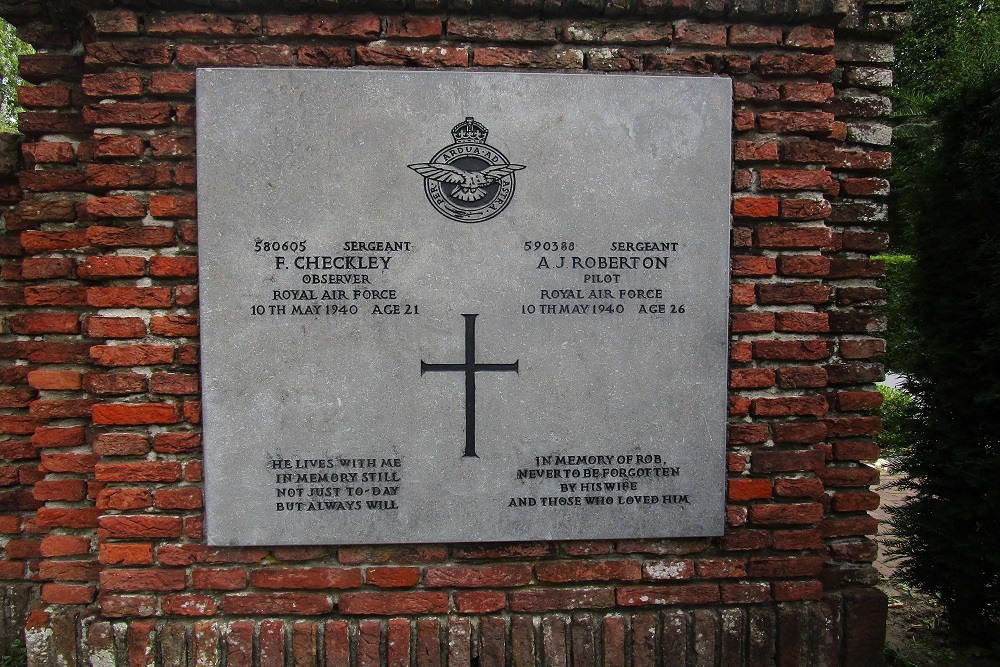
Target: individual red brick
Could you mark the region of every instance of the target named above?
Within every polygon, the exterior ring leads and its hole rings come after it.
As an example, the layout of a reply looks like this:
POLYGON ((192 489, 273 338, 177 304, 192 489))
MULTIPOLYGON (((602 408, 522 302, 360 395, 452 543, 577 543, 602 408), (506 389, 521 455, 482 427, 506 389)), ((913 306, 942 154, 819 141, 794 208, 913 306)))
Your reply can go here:
POLYGON ((94 338, 141 338, 146 336, 146 326, 141 318, 133 317, 94 317, 87 318, 87 335, 94 338))
POLYGON ((841 461, 873 461, 879 458, 880 451, 878 446, 873 440, 855 439, 850 440, 841 440, 834 443, 834 460, 841 461))
POLYGON ((754 219, 774 217, 778 217, 778 200, 772 197, 734 197, 732 205, 734 218, 747 219, 754 219))
POLYGON ((195 146, 193 137, 172 135, 152 137, 150 141, 153 156, 165 158, 190 157, 194 155, 195 151, 195 146))
MULTIPOLYGON (((756 102, 768 102, 777 101, 780 97, 779 89, 776 85, 768 83, 758 82, 747 82, 739 81, 734 83, 734 101, 739 102, 755 101, 756 102)), ((773 149, 773 160, 777 160, 777 146, 772 142, 768 142, 773 149)), ((740 128, 742 130, 754 129, 752 122, 749 127, 740 128)), ((737 153, 735 143, 734 145, 734 157, 737 153)), ((757 143, 755 142, 742 142, 745 143, 757 143)))
POLYGON ((678 585, 621 587, 617 592, 617 603, 622 606, 638 606, 692 604, 708 604, 721 600, 718 584, 701 583, 677 584, 678 585))
POLYGON ((199 390, 199 380, 197 375, 190 374, 170 373, 156 373, 151 377, 150 390, 155 393, 175 395, 197 394, 199 390))
POLYGON ((778 144, 772 141, 757 141, 739 140, 734 142, 733 149, 733 159, 737 161, 776 161, 779 159, 778 152, 778 144))
POLYGON ((192 573, 192 580, 194 588, 200 590, 222 590, 226 591, 239 590, 245 588, 248 582, 248 575, 245 569, 237 568, 213 569, 204 568, 193 568, 192 573))
POLYGON ((835 56, 829 55, 796 54, 778 53, 766 53, 761 56, 755 68, 758 73, 763 76, 812 76, 819 77, 832 74, 836 67, 835 56))
POLYGON ((100 528, 105 531, 107 536, 114 539, 175 538, 179 538, 181 534, 182 521, 179 517, 146 515, 116 515, 100 517, 100 528))
POLYGON ((153 441, 154 445, 154 450, 160 453, 175 454, 197 451, 201 448, 201 436, 199 433, 183 432, 171 432, 169 433, 157 433, 154 437, 153 441))
POLYGON ((549 21, 488 18, 454 16, 447 19, 447 35, 457 41, 521 42, 532 43, 556 43, 558 24, 549 21))
MULTIPOLYGON (((753 111, 746 109, 740 109, 738 108, 733 110, 733 129, 738 132, 744 132, 753 130, 756 125, 756 116, 753 111)), ((744 182, 738 183, 734 182, 734 189, 739 190, 747 189, 752 178, 751 173, 747 172, 744 175, 750 178, 743 179, 744 182)))
POLYGON ((184 66, 202 67, 211 66, 245 67, 260 66, 287 66, 293 63, 293 50, 285 45, 234 44, 201 45, 193 44, 182 44, 177 47, 177 63, 184 66))
MULTIPOLYGON (((78 267, 78 275, 84 279, 93 279, 127 277, 141 277, 145 272, 146 260, 142 257, 120 256, 92 256, 85 259, 78 267)), ((90 318, 91 321, 98 318, 90 318)))
POLYGON ((72 144, 67 142, 49 141, 42 141, 38 142, 26 142, 21 145, 22 150, 27 161, 35 163, 71 163, 75 158, 75 153, 72 144))
POLYGON ((820 255, 782 255, 778 260, 778 269, 783 275, 800 277, 811 276, 824 276, 829 273, 830 263, 830 258, 820 255))
POLYGON ((828 382, 828 377, 825 369, 821 367, 809 366, 800 366, 796 367, 785 367, 777 369, 777 378, 778 386, 784 389, 811 388, 816 388, 825 387, 828 382))
POLYGON ((29 414, 37 418, 53 419, 86 417, 95 401, 91 399, 54 399, 52 400, 37 400, 32 402, 29 409, 29 414))
POLYGON ((865 411, 874 410, 881 406, 883 401, 882 393, 876 391, 872 392, 862 391, 843 391, 837 393, 837 403, 838 409, 846 411, 865 411))
POLYGON ((153 561, 153 548, 151 543, 141 543, 132 542, 128 543, 119 543, 101 544, 99 548, 99 561, 104 564, 123 566, 152 565, 153 561))
POLYGON ((417 585, 420 580, 420 570, 416 567, 373 567, 367 569, 365 575, 366 583, 383 588, 412 587, 417 585))
POLYGON ((815 576, 822 572, 823 560, 820 556, 767 556, 750 558, 748 562, 748 572, 751 577, 774 578, 781 578, 815 576))
POLYGON ((817 282, 801 283, 767 283, 758 285, 758 295, 757 302, 766 305, 787 305, 810 304, 821 305, 832 301, 833 291, 831 287, 817 282))
POLYGON ((20 86, 17 91, 18 100, 21 105, 27 108, 56 108, 69 106, 70 98, 70 90, 64 86, 54 85, 44 85, 40 86, 20 86))
POLYGON ((132 135, 98 135, 94 135, 94 155, 98 158, 140 157, 145 149, 145 141, 140 137, 132 135))
POLYGON ((8 321, 10 327, 13 332, 18 334, 33 335, 50 333, 57 334, 74 334, 80 331, 79 315, 74 313, 43 312, 45 313, 35 313, 13 316, 8 321))
POLYGON ((880 417, 851 417, 849 418, 829 419, 825 421, 827 425, 829 436, 834 437, 874 436, 881 432, 882 428, 880 417))
POLYGON ((827 487, 846 487, 861 486, 868 487, 878 483, 879 477, 878 469, 865 465, 858 465, 846 467, 836 467, 830 466, 816 472, 827 487))
POLYGON ((776 330, 781 332, 798 333, 821 333, 829 331, 829 315, 825 313, 816 313, 797 311, 788 311, 777 314, 776 330))
POLYGON ((878 530, 878 520, 871 516, 866 514, 861 516, 843 517, 824 519, 820 526, 821 531, 824 538, 849 537, 867 535, 875 535, 878 530))
POLYGON ((175 289, 175 299, 176 305, 184 307, 194 305, 198 300, 198 287, 195 285, 178 285, 175 289))
POLYGON ((46 560, 39 563, 38 579, 53 581, 93 581, 97 579, 97 575, 101 565, 93 561, 74 560, 68 561, 54 561, 46 560))
MULTIPOLYGON (((196 594, 167 594, 161 600, 161 610, 165 614, 196 617, 201 616, 213 616, 217 610, 217 604, 212 596, 196 594)), ((206 664, 207 655, 215 656, 210 647, 206 647, 202 652, 195 651, 199 664, 206 664)), ((195 641, 208 641, 210 646, 212 641, 218 642, 218 636, 211 639, 206 639, 207 635, 196 630, 195 641)))
POLYGON ((89 508, 82 509, 72 508, 50 508, 46 507, 38 510, 36 514, 36 522, 40 527, 49 528, 63 527, 68 528, 90 528, 98 526, 98 510, 89 508))
POLYGON ((0 390, 0 408, 27 408, 31 402, 37 398, 38 393, 34 388, 22 388, 8 390, 0 390))
POLYGON ((803 199, 783 199, 780 204, 781 211, 780 216, 782 219, 799 221, 820 220, 828 218, 832 211, 831 204, 825 200, 803 199))
POLYGON ((88 242, 85 230, 47 231, 28 230, 21 233, 20 238, 21 244, 25 252, 32 254, 65 251, 88 246, 88 242))
POLYGON ((744 501, 758 499, 766 499, 771 497, 771 480, 763 478, 733 478, 728 480, 728 499, 731 501, 744 501))
POLYGON ((83 120, 90 125, 102 127, 116 126, 149 128, 168 126, 171 122, 171 108, 168 103, 156 102, 112 102, 106 103, 85 105, 83 109, 83 120))
POLYGON ((96 595, 96 587, 84 585, 73 585, 49 582, 42 585, 41 594, 42 601, 49 604, 68 605, 85 605, 93 602, 96 595))
POLYGON ((757 444, 766 442, 769 436, 767 424, 730 424, 728 431, 728 438, 729 444, 735 446, 749 444, 757 444))
POLYGON ((258 36, 261 29, 261 21, 257 15, 245 15, 237 16, 214 14, 173 14, 161 13, 147 16, 145 25, 147 34, 171 36, 187 35, 200 36, 258 36))
POLYGON ((350 67, 353 63, 353 56, 350 47, 340 46, 321 46, 303 45, 297 50, 298 65, 308 67, 350 67))
POLYGON ((741 558, 713 558, 696 561, 696 567, 699 576, 705 578, 740 578, 746 576, 746 560, 741 558))
POLYGON ((460 613, 473 614, 480 614, 498 612, 504 610, 506 606, 506 593, 491 591, 457 591, 454 595, 456 608, 460 613))
POLYGON ((745 604, 766 602, 770 600, 770 587, 768 583, 764 582, 736 582, 732 583, 724 583, 720 585, 720 593, 721 601, 727 604, 745 604))
POLYGON ((823 506, 819 503, 785 503, 779 504, 754 505, 750 507, 749 517, 751 522, 761 525, 802 524, 817 524, 822 519, 824 512, 823 506))
POLYGON ((761 169, 759 178, 761 189, 788 190, 825 190, 833 184, 832 176, 829 171, 821 170, 775 169, 761 169))
MULTIPOLYGON (((143 218, 146 213, 145 205, 132 196, 110 196, 106 197, 93 197, 86 200, 77 205, 78 216, 84 220, 91 220, 97 218, 143 218)), ((93 236, 88 232, 88 239, 93 243, 93 236)), ((118 229, 116 228, 97 228, 98 230, 105 229, 118 229)))
POLYGON ((748 368, 744 369, 731 369, 729 384, 731 389, 759 389, 773 386, 775 381, 774 369, 760 368, 748 368))
POLYGON ((84 93, 91 97, 103 97, 138 96, 142 94, 142 79, 137 74, 130 72, 107 72, 95 74, 84 74, 81 83, 84 93))
POLYGON ((822 248, 830 243, 830 230, 826 227, 787 227, 772 225, 757 228, 758 243, 761 247, 786 248, 822 248))
POLYGON ((48 558, 77 555, 83 555, 89 553, 91 546, 91 539, 84 537, 73 536, 67 535, 47 535, 42 541, 39 549, 40 555, 48 558))
POLYGON ((148 508, 152 506, 153 498, 152 494, 148 489, 135 487, 108 487, 101 490, 97 496, 97 508, 104 510, 110 509, 122 511, 127 510, 139 510, 148 508))
POLYGON ((194 218, 197 214, 196 198, 192 195, 160 195, 154 194, 149 196, 149 205, 151 216, 159 218, 194 218))
POLYGON ((467 67, 469 63, 469 50, 465 48, 453 47, 438 47, 387 45, 375 45, 373 46, 359 46, 356 50, 358 64, 363 65, 428 67, 432 68, 449 67, 467 67))
POLYGON ((774 313, 766 312, 743 312, 741 313, 735 313, 731 315, 730 329, 733 334, 742 333, 766 332, 774 330, 775 317, 774 313))
POLYGON ((174 235, 173 227, 148 226, 134 227, 107 227, 93 226, 88 229, 87 236, 90 243, 96 246, 131 247, 156 247, 174 245, 174 235))
POLYGON ((25 303, 30 306, 81 306, 86 302, 86 288, 72 286, 36 286, 24 288, 25 303))
POLYGON ((436 39, 441 36, 443 23, 441 17, 433 16, 392 16, 387 19, 385 36, 389 38, 418 39, 436 39))
POLYGON ((559 583, 566 583, 590 581, 630 581, 639 580, 642 574, 640 564, 635 561, 592 561, 577 561, 547 562, 536 565, 535 570, 538 580, 559 583))
POLYGON ((697 23, 689 20, 681 20, 674 23, 674 33, 673 42, 677 44, 696 46, 725 46, 727 38, 727 31, 726 26, 722 25, 697 23))
POLYGON ((780 88, 781 97, 784 101, 791 102, 798 102, 816 104, 824 104, 832 99, 834 95, 834 90, 832 85, 828 83, 803 83, 794 82, 782 84, 780 88))
POLYGON ((183 590, 186 586, 186 578, 184 570, 154 569, 116 569, 100 572, 100 586, 102 591, 115 592, 168 591, 183 590))
POLYGON ((614 590, 605 588, 589 589, 559 588, 557 589, 533 589, 512 591, 509 595, 509 603, 511 611, 520 612, 539 612, 578 609, 596 609, 612 607, 614 603, 614 590))
POLYGON ((753 472, 757 474, 764 474, 778 472, 816 471, 824 466, 824 454, 818 449, 798 450, 768 449, 757 449, 752 454, 751 463, 753 472))
POLYGON ((95 469, 95 478, 99 481, 140 483, 138 482, 177 482, 181 476, 181 463, 169 461, 144 461, 136 463, 102 463, 97 465, 95 469))
POLYGON ((576 49, 560 50, 503 48, 497 47, 484 47, 475 49, 473 56, 473 64, 481 67, 506 67, 529 68, 565 69, 582 69, 584 65, 583 52, 576 49))
POLYGON ((189 510, 200 509, 203 505, 203 499, 201 489, 192 487, 183 487, 185 488, 167 489, 161 489, 155 492, 154 497, 154 507, 164 510, 189 510))
POLYGON ((863 492, 838 492, 833 495, 832 502, 832 507, 834 511, 843 512, 848 512, 871 511, 877 508, 880 502, 880 497, 877 492, 865 491, 863 492))
POLYGON ((531 567, 527 565, 486 565, 482 566, 447 566, 428 568, 424 576, 424 582, 426 587, 458 587, 465 588, 476 587, 523 586, 530 582, 532 577, 531 567))
POLYGON ((785 45, 790 47, 814 50, 825 50, 834 46, 834 31, 829 28, 821 28, 805 25, 800 25, 790 29, 785 40, 785 45))
POLYGON ((135 345, 95 346, 91 349, 91 357, 95 364, 103 366, 137 366, 167 364, 173 363, 174 347, 165 345, 152 345, 139 344, 135 345))
MULTIPOLYGON (((774 480, 774 485, 775 495, 780 497, 799 498, 810 498, 820 501, 824 501, 824 487, 821 480, 815 478, 805 477, 786 478, 782 477, 774 480)), ((791 472, 798 472, 796 469, 791 472)))
POLYGON ((102 456, 141 456, 149 452, 149 445, 147 437, 138 433, 101 433, 96 435, 93 445, 94 452, 102 456))
MULTIPOLYGON (((155 616, 156 608, 156 599, 150 595, 120 595, 102 594, 99 600, 102 615, 107 618, 139 618, 155 616)), ((147 664, 141 656, 136 664, 147 664)))
POLYGON ((142 42, 91 42, 85 45, 86 55, 84 62, 88 65, 169 65, 173 56, 173 48, 166 43, 142 42))
POLYGON ((185 421, 192 424, 197 424, 201 423, 201 404, 197 401, 185 401, 183 405, 182 413, 185 421))
MULTIPOLYGON (((31 172, 20 172, 19 177, 19 183, 24 190, 41 193, 43 192, 78 191, 88 187, 86 174, 78 171, 58 170, 46 170, 31 172)), ((72 232, 54 232, 50 234, 68 234, 72 232)))
POLYGON ((146 308, 165 308, 171 306, 171 289, 164 287, 92 287, 87 289, 86 301, 88 305, 100 308, 127 308, 131 307, 146 308))
POLYGON ((150 275, 157 277, 192 277, 197 275, 198 269, 197 258, 188 256, 172 257, 157 256, 150 258, 150 275))
POLYGON ((779 602, 804 601, 807 600, 822 600, 823 590, 822 582, 818 581, 777 581, 772 583, 772 593, 775 600, 779 602))
POLYGON ((41 465, 47 472, 89 474, 93 472, 97 457, 91 454, 44 454, 40 455, 41 465))
POLYGON ((36 500, 43 501, 59 501, 72 502, 82 500, 86 495, 86 483, 82 480, 67 479, 63 480, 40 480, 34 484, 33 493, 36 500))
POLYGON ((121 35, 138 34, 139 30, 138 18, 135 12, 123 9, 113 10, 94 10, 88 13, 88 19, 97 34, 108 34, 121 35))
POLYGON ((154 184, 155 172, 152 166, 144 165, 92 164, 87 166, 86 173, 86 185, 99 189, 131 189, 148 187, 154 184))
POLYGON ((88 372, 83 376, 83 388, 90 393, 101 395, 113 395, 117 396, 136 393, 145 393, 148 388, 148 379, 142 374, 129 372, 105 373, 88 372))
POLYGON ((272 568, 256 570, 250 573, 250 583, 258 588, 275 589, 314 589, 318 590, 333 589, 348 589, 360 586, 362 580, 360 568, 327 568, 315 567, 313 568, 272 568))
MULTIPOLYGON (((194 92, 195 80, 195 76, 193 72, 182 72, 163 71, 159 72, 154 72, 149 79, 148 88, 148 92, 155 95, 189 95, 194 92)), ((151 144, 155 142, 159 137, 151 138, 151 144)))
POLYGON ((791 360, 814 361, 827 358, 830 354, 830 347, 828 342, 823 340, 758 340, 753 342, 753 353, 755 358, 770 360, 791 360))
POLYGON ((816 111, 773 111, 760 113, 758 119, 761 131, 788 134, 797 133, 827 137, 833 132, 835 117, 833 113, 816 111))
POLYGON ((754 304, 756 299, 756 292, 755 285, 751 284, 733 284, 731 287, 731 303, 735 306, 749 306, 754 304))
POLYGON ((782 31, 780 27, 748 24, 734 24, 729 31, 729 45, 734 46, 770 46, 780 44, 782 37, 782 31))
MULTIPOLYGON (((27 280, 34 280, 58 278, 71 278, 75 264, 74 260, 67 258, 43 257, 30 257, 24 259, 20 265, 20 276, 4 276, 5 279, 12 280, 22 279, 27 280)), ((15 264, 11 263, 4 266, 4 270, 15 268, 15 264)))
POLYGON ((343 614, 371 616, 388 616, 422 614, 440 614, 448 612, 448 594, 432 592, 400 593, 377 593, 364 592, 360 593, 345 593, 340 596, 339 612, 343 614))
POLYGON ((93 420, 95 424, 108 425, 145 425, 177 423, 180 419, 179 412, 176 405, 164 403, 145 403, 123 404, 99 404, 93 406, 93 420))
POLYGON ((26 112, 19 113, 18 120, 18 129, 25 134, 83 133, 91 128, 81 115, 76 113, 42 111, 26 112))

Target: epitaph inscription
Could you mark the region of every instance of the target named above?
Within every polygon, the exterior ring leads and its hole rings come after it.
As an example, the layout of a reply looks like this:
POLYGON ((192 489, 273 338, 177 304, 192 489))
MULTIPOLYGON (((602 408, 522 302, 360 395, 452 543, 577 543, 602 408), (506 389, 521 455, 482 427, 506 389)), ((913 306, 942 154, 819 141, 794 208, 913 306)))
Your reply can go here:
POLYGON ((664 537, 722 534, 724 512, 731 83, 717 78, 447 72, 212 69, 198 72, 199 258, 207 536, 211 545, 318 544, 664 537))

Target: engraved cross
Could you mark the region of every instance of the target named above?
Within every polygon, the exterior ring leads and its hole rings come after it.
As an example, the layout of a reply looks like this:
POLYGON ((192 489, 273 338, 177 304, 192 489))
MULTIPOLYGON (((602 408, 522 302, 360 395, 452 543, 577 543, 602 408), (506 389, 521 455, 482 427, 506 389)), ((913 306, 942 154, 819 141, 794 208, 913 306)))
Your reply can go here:
POLYGON ((466 442, 463 457, 478 457, 475 447, 476 401, 476 387, 475 376, 477 372, 492 371, 512 371, 519 374, 519 360, 512 363, 476 363, 475 330, 475 320, 479 314, 462 314, 465 321, 465 362, 456 364, 420 362, 420 373, 446 371, 465 372, 465 382, 466 442))

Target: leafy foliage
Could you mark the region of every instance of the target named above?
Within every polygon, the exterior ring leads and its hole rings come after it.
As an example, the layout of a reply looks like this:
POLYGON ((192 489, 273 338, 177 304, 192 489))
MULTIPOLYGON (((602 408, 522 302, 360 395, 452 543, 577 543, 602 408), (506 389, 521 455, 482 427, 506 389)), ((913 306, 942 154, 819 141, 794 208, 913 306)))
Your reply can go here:
POLYGON ((915 497, 894 512, 894 552, 907 558, 898 570, 905 580, 942 599, 953 632, 986 638, 1000 631, 1000 487, 992 476, 1000 465, 1000 256, 1000 95, 1000 66, 991 65, 976 73, 968 72, 927 108, 925 161, 914 165, 903 195, 913 228, 913 321, 918 338, 908 389, 914 394, 915 417, 908 437, 912 444, 898 460, 915 497))
POLYGON ((0 132, 17 132, 17 113, 22 110, 17 101, 17 88, 25 83, 18 73, 18 56, 34 53, 34 49, 17 37, 14 27, 0 18, 0 132))
POLYGON ((875 438, 884 456, 896 457, 904 453, 909 447, 913 421, 916 410, 912 397, 908 392, 879 384, 878 388, 883 397, 883 402, 879 412, 882 422, 882 432, 875 438))
POLYGON ((913 372, 913 358, 916 352, 916 334, 910 314, 912 300, 911 287, 914 262, 910 255, 884 255, 876 258, 885 262, 887 272, 878 284, 887 291, 887 303, 884 310, 888 320, 888 326, 884 334, 887 342, 887 349, 884 361, 887 369, 907 376, 913 372))
POLYGON ((24 643, 20 641, 15 641, 0 654, 0 667, 23 667, 27 664, 26 651, 24 643))

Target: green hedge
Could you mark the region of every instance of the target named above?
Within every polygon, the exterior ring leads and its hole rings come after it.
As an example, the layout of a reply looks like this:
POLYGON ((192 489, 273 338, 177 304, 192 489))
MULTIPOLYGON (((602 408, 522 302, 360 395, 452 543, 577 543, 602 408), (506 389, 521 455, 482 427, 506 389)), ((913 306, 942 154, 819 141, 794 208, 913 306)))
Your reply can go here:
POLYGON ((884 255, 876 258, 885 261, 886 275, 877 283, 888 292, 884 310, 889 324, 884 334, 887 346, 884 362, 888 370, 904 375, 912 375, 918 334, 914 326, 911 313, 914 260, 910 255, 884 255))

